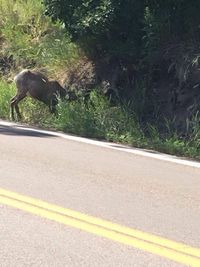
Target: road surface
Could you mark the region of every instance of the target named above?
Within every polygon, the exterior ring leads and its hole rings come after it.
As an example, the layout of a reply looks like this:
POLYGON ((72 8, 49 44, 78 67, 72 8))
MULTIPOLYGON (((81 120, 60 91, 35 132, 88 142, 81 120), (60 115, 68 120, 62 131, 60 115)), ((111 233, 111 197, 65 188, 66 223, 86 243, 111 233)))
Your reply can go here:
POLYGON ((81 138, 72 137, 45 131, 39 131, 8 123, 0 122, 0 263, 0 267, 43 266, 67 267, 76 266, 116 266, 157 267, 200 266, 200 163, 185 161, 172 157, 151 152, 144 152, 119 145, 93 141, 81 138))

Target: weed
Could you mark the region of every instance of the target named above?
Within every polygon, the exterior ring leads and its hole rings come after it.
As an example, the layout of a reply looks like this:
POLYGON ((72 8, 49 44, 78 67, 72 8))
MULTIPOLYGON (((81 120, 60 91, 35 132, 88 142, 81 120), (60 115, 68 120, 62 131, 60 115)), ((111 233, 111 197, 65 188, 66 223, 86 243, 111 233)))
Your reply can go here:
MULTIPOLYGON (((147 126, 148 135, 144 134, 138 119, 133 110, 139 115, 145 104, 144 96, 134 103, 126 103, 116 106, 111 105, 107 98, 96 89, 92 92, 87 100, 80 96, 77 101, 70 102, 66 100, 63 102, 59 101, 57 116, 51 115, 47 107, 41 103, 28 98, 19 103, 22 114, 22 122, 41 126, 47 128, 51 128, 78 135, 96 138, 133 145, 139 147, 149 148, 168 153, 200 159, 200 118, 198 112, 192 119, 187 121, 186 137, 179 136, 171 126, 172 122, 166 121, 166 133, 161 136, 157 128, 151 125, 147 126)), ((24 67, 42 67, 48 69, 51 74, 63 73, 63 69, 71 68, 76 62, 80 60, 80 52, 76 45, 71 42, 69 37, 62 27, 60 23, 53 24, 49 19, 43 15, 44 11, 41 1, 31 0, 0 0, 0 57, 13 57, 15 64, 15 70, 10 69, 10 76, 18 69, 24 67)), ((9 119, 10 113, 10 98, 15 95, 16 90, 14 84, 0 80, 0 117, 4 119, 9 119)), ((138 96, 143 89, 142 97, 145 95, 145 83, 142 88, 137 85, 138 96)))

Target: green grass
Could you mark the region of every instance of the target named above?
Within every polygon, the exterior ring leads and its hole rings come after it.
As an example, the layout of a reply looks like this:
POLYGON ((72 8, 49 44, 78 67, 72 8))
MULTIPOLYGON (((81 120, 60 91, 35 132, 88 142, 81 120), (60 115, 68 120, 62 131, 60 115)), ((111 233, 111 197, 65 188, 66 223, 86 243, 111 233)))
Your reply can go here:
POLYGON ((176 130, 173 130, 168 128, 168 124, 166 124, 166 129, 165 136, 163 137, 156 128, 150 125, 149 126, 148 130, 150 133, 150 137, 148 137, 148 146, 153 149, 162 152, 174 155, 182 156, 190 158, 195 158, 199 160, 200 160, 200 124, 197 125, 194 120, 193 118, 190 122, 190 126, 184 137, 178 134, 176 130))
POLYGON ((40 1, 36 0, 17 1, 13 0, 0 0, 0 37, 2 43, 0 47, 0 56, 13 56, 15 63, 15 69, 16 66, 20 68, 37 66, 38 67, 48 68, 48 71, 54 74, 62 68, 65 68, 70 65, 79 58, 79 51, 75 44, 71 42, 67 34, 60 23, 53 24, 50 19, 44 15, 44 8, 40 1))
POLYGON ((15 89, 13 84, 8 84, 4 81, 1 81, 0 79, 0 118, 7 119, 9 119, 10 107, 10 100, 13 95, 14 97, 15 91, 15 89))
MULTIPOLYGON (((91 137, 126 143, 128 144, 141 145, 144 137, 135 116, 127 113, 122 107, 112 107, 106 98, 96 90, 94 90, 87 101, 82 96, 78 101, 68 102, 69 101, 63 102, 59 101, 58 110, 58 115, 56 116, 50 114, 47 106, 39 102, 28 97, 20 102, 19 107, 22 114, 22 122, 31 124, 35 124, 43 127, 60 130, 66 132, 83 136, 91 137)), ((1 106, 0 113, 0 117, 6 119, 10 119, 10 111, 9 107, 11 98, 15 93, 15 89, 13 84, 8 84, 2 81, 0 83, 0 102, 1 106)))
MULTIPOLYGON (((198 113, 192 120, 187 122, 187 126, 186 133, 184 138, 180 136, 166 123, 166 134, 161 136, 156 128, 151 125, 147 127, 146 131, 148 135, 144 133, 136 115, 128 108, 126 104, 117 106, 111 106, 108 100, 95 89, 90 96, 89 100, 85 101, 84 97, 80 97, 78 101, 70 102, 59 102, 58 109, 58 116, 51 115, 47 107, 41 103, 28 98, 22 101, 19 106, 22 114, 22 122, 43 127, 43 128, 54 129, 82 136, 96 138, 150 149, 154 149, 162 152, 200 159, 200 117, 198 113)), ((26 67, 35 67, 47 69, 51 76, 58 77, 68 69, 73 67, 81 57, 81 53, 75 44, 70 41, 69 37, 64 31, 60 23, 53 24, 50 19, 44 16, 44 9, 40 0, 0 0, 0 57, 6 57, 13 56, 15 63, 10 70, 8 75, 11 79, 14 73, 20 69, 26 67)), ((0 118, 10 120, 10 98, 15 95, 16 90, 13 84, 0 79, 0 118)), ((141 102, 139 107, 135 106, 137 113, 141 106, 141 102)))
MULTIPOLYGON (((196 121, 191 121, 188 130, 188 134, 185 138, 178 136, 176 132, 170 131, 166 129, 165 137, 160 136, 159 131, 154 127, 149 124, 148 131, 148 136, 144 134, 138 121, 137 117, 122 106, 115 107, 111 106, 108 100, 96 90, 91 93, 90 97, 87 101, 83 98, 73 102, 59 102, 57 116, 50 114, 48 108, 43 104, 30 98, 25 99, 19 104, 22 115, 22 119, 21 122, 39 126, 44 128, 58 130, 77 135, 87 137, 96 138, 149 149, 154 149, 158 151, 192 158, 200 159, 200 127, 196 122, 198 118, 196 115, 196 121)), ((6 119, 10 118, 9 104, 10 98, 16 93, 13 84, 8 84, 2 81, 0 83, 0 117, 6 119)))
POLYGON ((109 140, 110 141, 116 141, 126 143, 132 142, 136 144, 142 141, 143 136, 136 119, 133 115, 129 116, 120 106, 116 107, 112 107, 107 99, 101 94, 97 91, 93 91, 90 96, 86 103, 83 98, 75 102, 69 103, 60 103, 58 110, 59 115, 56 121, 56 127, 67 132, 78 134, 82 136, 92 137, 109 140))

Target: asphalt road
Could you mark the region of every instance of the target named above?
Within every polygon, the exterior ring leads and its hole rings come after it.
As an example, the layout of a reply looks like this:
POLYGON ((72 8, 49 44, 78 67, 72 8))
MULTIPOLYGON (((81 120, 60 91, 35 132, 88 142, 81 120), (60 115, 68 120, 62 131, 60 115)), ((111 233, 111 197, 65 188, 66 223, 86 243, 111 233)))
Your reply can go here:
POLYGON ((200 266, 200 163, 184 162, 154 153, 145 154, 113 144, 96 144, 83 139, 57 136, 50 132, 41 132, 5 124, 0 121, 0 192, 5 189, 26 196, 75 211, 108 221, 123 226, 145 233, 177 242, 195 250, 195 255, 189 254, 188 260, 184 260, 185 252, 176 257, 174 261, 171 256, 176 254, 176 249, 172 249, 170 253, 164 251, 162 256, 153 249, 152 240, 148 241, 149 249, 145 249, 145 244, 140 245, 127 245, 124 241, 128 235, 122 237, 121 242, 115 241, 116 231, 112 230, 107 235, 103 234, 104 226, 99 230, 99 234, 92 233, 91 226, 87 226, 85 230, 80 226, 67 225, 42 214, 46 213, 41 211, 41 216, 23 209, 24 199, 21 208, 9 203, 10 193, 5 198, 5 202, 0 202, 0 267, 43 266, 67 267, 74 266, 122 266, 151 267, 200 266))

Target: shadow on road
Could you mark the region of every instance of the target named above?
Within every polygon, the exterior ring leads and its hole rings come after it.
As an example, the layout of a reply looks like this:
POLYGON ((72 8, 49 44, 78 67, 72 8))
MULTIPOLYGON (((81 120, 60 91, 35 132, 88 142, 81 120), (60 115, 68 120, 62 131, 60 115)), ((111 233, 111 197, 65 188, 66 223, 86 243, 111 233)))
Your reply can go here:
POLYGON ((16 127, 6 126, 0 125, 0 135, 4 135, 17 136, 22 136, 39 137, 57 137, 55 136, 50 134, 44 133, 37 131, 36 131, 29 129, 21 129, 20 127, 16 127))

